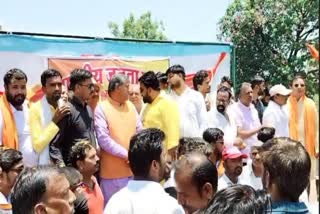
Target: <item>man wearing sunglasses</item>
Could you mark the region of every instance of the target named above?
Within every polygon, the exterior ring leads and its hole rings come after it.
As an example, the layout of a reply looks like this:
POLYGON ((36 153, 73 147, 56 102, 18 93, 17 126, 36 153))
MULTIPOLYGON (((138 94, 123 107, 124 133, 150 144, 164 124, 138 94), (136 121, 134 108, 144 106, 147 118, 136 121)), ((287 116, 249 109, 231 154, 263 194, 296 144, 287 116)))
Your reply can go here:
POLYGON ((64 166, 70 163, 69 156, 70 150, 71 152, 71 147, 81 140, 81 139, 85 139, 91 142, 93 147, 96 148, 96 142, 94 132, 94 128, 93 117, 92 112, 86 102, 89 98, 91 94, 94 89, 94 85, 92 81, 92 74, 88 71, 84 69, 76 69, 71 72, 70 79, 70 83, 69 87, 73 95, 68 103, 66 104, 70 106, 70 114, 66 116, 61 120, 57 124, 59 131, 50 143, 49 151, 51 159, 53 163, 59 166, 64 166))

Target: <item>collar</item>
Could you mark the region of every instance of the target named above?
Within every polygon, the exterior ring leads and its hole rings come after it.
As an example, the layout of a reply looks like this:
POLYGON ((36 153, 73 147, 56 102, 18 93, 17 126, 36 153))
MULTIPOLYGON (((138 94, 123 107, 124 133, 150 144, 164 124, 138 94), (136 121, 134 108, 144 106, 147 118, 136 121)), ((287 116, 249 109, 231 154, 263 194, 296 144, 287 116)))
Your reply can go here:
POLYGON ((229 186, 230 185, 239 184, 239 177, 237 183, 233 183, 225 173, 222 175, 222 177, 226 182, 229 186))
POLYGON ((272 202, 272 211, 275 211, 280 212, 280 211, 285 213, 294 211, 296 213, 307 213, 309 211, 308 208, 304 202, 293 202, 283 201, 279 201, 277 202, 272 202))
POLYGON ((142 180, 130 180, 128 183, 127 187, 132 190, 134 190, 139 191, 144 190, 152 192, 163 192, 165 193, 163 188, 160 184, 160 183, 154 181, 142 180))
POLYGON ((7 198, 1 191, 0 193, 0 204, 8 204, 9 203, 7 198))
POLYGON ((122 107, 127 103, 125 102, 126 103, 121 103, 116 101, 109 96, 107 97, 109 98, 107 98, 111 104, 115 106, 122 107))
POLYGON ((246 110, 250 111, 253 105, 251 102, 249 106, 246 106, 243 104, 242 103, 240 100, 237 102, 240 108, 246 110))
POLYGON ((71 104, 72 103, 75 105, 79 106, 83 108, 85 108, 87 104, 86 103, 83 105, 78 97, 74 96, 73 96, 71 100, 71 104))
POLYGON ((16 109, 10 102, 9 105, 10 103, 10 107, 11 109, 13 114, 16 112, 22 112, 27 108, 27 104, 24 102, 22 105, 22 110, 21 111, 16 109))

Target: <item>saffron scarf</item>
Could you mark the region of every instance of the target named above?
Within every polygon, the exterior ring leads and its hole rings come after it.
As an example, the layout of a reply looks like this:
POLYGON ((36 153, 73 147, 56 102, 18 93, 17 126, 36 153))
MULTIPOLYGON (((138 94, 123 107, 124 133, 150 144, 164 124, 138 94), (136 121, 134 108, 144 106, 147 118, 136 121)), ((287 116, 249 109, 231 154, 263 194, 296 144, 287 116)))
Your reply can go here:
POLYGON ((14 149, 18 150, 18 136, 15 122, 12 110, 11 111, 11 107, 6 97, 6 95, 2 95, 0 99, 0 107, 3 119, 2 138, 2 143, 5 147, 14 149))
MULTIPOLYGON (((316 109, 313 101, 306 97, 304 96, 301 98, 303 102, 304 116, 304 123, 305 143, 305 147, 310 156, 314 157, 315 155, 315 125, 316 109)), ((289 126, 290 138, 291 138, 298 141, 299 140, 298 129, 298 102, 296 98, 292 96, 290 96, 288 100, 289 107, 290 111, 290 117, 289 126)))

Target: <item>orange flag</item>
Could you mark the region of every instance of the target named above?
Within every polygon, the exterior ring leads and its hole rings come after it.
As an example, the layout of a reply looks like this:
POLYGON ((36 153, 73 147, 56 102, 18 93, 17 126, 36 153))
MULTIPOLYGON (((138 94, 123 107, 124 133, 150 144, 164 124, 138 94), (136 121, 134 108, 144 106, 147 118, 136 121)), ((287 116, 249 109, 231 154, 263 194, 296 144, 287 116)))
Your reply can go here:
POLYGON ((316 48, 310 44, 306 43, 306 45, 312 56, 314 58, 318 61, 319 61, 319 54, 318 50, 314 49, 316 48))

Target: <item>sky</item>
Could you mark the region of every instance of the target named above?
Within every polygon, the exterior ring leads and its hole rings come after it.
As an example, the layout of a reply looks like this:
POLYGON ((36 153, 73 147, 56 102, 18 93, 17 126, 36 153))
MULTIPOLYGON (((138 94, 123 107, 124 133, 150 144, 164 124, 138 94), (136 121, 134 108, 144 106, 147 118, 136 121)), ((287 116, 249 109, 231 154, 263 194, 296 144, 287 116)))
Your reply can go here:
POLYGON ((165 33, 169 40, 176 41, 217 42, 217 24, 219 20, 224 14, 228 6, 232 0, 167 0, 116 0, 114 1, 104 0, 29 0, 0 0, 0 24, 5 31, 14 31, 38 33, 61 34, 100 37, 112 37, 107 25, 111 21, 121 25, 131 12, 137 17, 146 12, 150 11, 154 20, 161 21, 164 23, 165 33))

